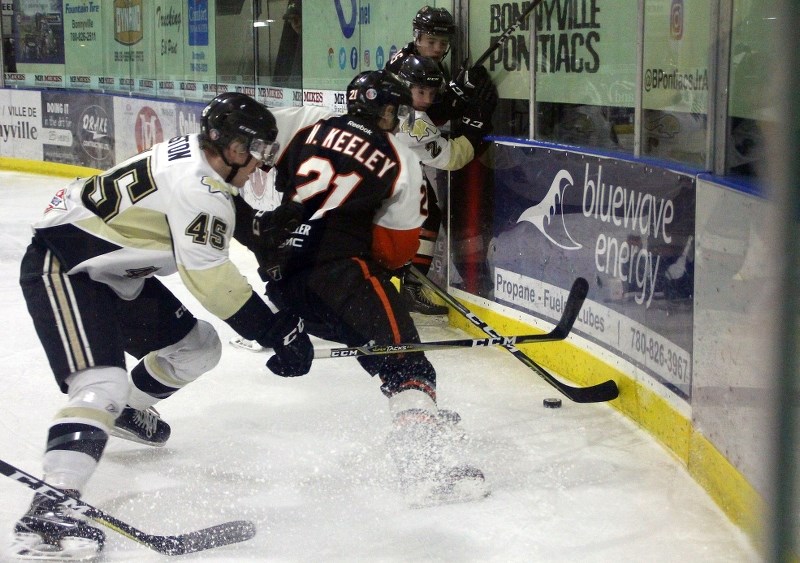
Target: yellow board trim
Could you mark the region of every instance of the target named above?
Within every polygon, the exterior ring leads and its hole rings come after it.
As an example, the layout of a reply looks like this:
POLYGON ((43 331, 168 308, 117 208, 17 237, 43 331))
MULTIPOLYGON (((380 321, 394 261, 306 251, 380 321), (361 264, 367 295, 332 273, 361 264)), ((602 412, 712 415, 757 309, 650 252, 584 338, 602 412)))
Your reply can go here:
MULTIPOLYGON (((545 346, 530 344, 517 346, 523 351, 532 355, 538 363, 578 385, 584 386, 597 384, 610 379, 616 381, 620 390, 620 397, 609 404, 635 422, 660 442, 679 459, 696 482, 701 485, 732 522, 748 535, 758 550, 765 554, 766 544, 762 525, 766 507, 762 498, 746 479, 707 438, 693 428, 692 424, 672 407, 668 401, 631 377, 568 342, 555 342, 545 346)), ((461 300, 472 312, 503 335, 536 333, 536 329, 520 321, 507 318, 492 310, 461 300)), ((452 309, 449 314, 449 324, 473 335, 484 335, 481 331, 452 309)))
POLYGON ((74 165, 29 160, 7 157, 0 157, 0 170, 4 170, 24 172, 63 177, 88 177, 96 174, 100 172, 98 169, 74 165))

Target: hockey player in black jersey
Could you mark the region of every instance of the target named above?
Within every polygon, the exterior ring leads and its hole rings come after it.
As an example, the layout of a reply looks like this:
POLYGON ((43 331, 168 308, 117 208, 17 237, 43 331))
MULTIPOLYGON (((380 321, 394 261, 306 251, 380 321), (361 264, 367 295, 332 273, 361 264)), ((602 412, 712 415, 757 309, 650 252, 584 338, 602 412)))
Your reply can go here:
MULTIPOLYGON (((286 257, 282 264, 268 264, 269 255, 261 254, 261 269, 270 275, 266 293, 279 308, 292 311, 304 319, 309 334, 350 346, 421 341, 408 310, 390 278, 416 254, 420 227, 428 211, 419 158, 390 133, 397 128, 398 116, 410 111, 410 90, 391 73, 378 71, 359 74, 346 89, 348 114, 325 119, 298 132, 278 160, 276 188, 284 194, 281 208, 301 205, 302 214, 299 224, 278 253, 286 257)), ((467 500, 488 494, 482 472, 459 461, 448 439, 452 426, 442 422, 436 403, 436 371, 423 353, 357 358, 364 370, 380 379, 382 392, 388 397, 394 427, 387 444, 398 466, 401 485, 413 504, 467 500)))
MULTIPOLYGON (((77 497, 98 464, 111 433, 153 445, 164 445, 170 427, 150 408, 216 366, 221 355, 221 342, 212 324, 196 318, 156 277, 178 273, 186 288, 210 312, 226 322, 240 334, 272 348, 275 353, 266 364, 279 375, 300 375, 308 372, 314 353, 300 318, 290 312, 273 313, 229 259, 229 244, 235 230, 234 196, 257 167, 271 160, 277 133, 274 118, 265 107, 244 94, 223 94, 208 103, 201 116, 201 134, 175 137, 90 178, 77 180, 54 195, 42 218, 34 224, 34 236, 22 261, 20 281, 27 306, 59 387, 69 398, 50 423, 43 462, 44 481, 77 497), (126 367, 125 353, 140 360, 129 376, 126 367)), ((12 552, 22 559, 80 560, 96 556, 102 548, 105 534, 44 495, 36 493, 28 512, 15 524, 12 552)))

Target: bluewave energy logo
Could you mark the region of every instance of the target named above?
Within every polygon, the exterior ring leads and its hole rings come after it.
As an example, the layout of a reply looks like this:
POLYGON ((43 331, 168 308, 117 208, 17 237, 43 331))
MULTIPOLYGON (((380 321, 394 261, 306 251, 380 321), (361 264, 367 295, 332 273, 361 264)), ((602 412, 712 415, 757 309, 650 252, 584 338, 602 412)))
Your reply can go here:
POLYGON ((581 198, 581 217, 564 213, 565 194, 570 190, 579 189, 569 171, 562 169, 556 173, 545 196, 540 202, 524 211, 516 221, 530 223, 554 246, 569 251, 577 251, 585 247, 570 232, 567 224, 569 218, 585 227, 581 231, 584 237, 594 236, 594 265, 597 273, 621 280, 637 290, 635 299, 638 304, 646 302, 648 307, 653 298, 661 264, 661 256, 648 249, 672 244, 672 223, 677 219, 673 200, 620 185, 603 182, 603 166, 598 164, 595 171, 588 162, 585 166, 581 198), (596 222, 599 227, 588 230, 586 224, 596 222))
POLYGON ((544 199, 536 205, 523 212, 518 219, 517 223, 524 221, 531 223, 552 243, 560 248, 569 250, 582 248, 582 245, 576 242, 569 233, 565 223, 562 204, 564 200, 564 193, 567 188, 574 186, 574 180, 568 171, 562 170, 556 174, 544 199))

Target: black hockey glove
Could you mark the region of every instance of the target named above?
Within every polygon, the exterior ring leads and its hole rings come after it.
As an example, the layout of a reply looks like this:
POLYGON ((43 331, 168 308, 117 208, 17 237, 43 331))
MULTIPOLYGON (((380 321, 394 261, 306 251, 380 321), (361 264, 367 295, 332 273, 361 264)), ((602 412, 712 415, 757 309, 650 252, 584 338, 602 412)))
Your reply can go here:
POLYGON ((310 369, 314 355, 313 347, 307 334, 304 329, 303 320, 296 315, 283 311, 278 311, 271 320, 272 324, 269 330, 257 342, 265 347, 271 347, 274 351, 274 355, 268 359, 266 365, 275 374, 284 377, 293 377, 305 375, 310 369))
POLYGON ((279 206, 271 211, 258 211, 254 214, 252 224, 253 234, 260 239, 268 249, 277 249, 302 222, 304 211, 302 204, 291 201, 279 206))
POLYGON ((472 108, 465 112, 459 121, 453 124, 453 132, 455 136, 464 136, 468 139, 475 149, 480 145, 484 136, 489 135, 492 131, 491 114, 480 110, 479 108, 472 108))
POLYGON ((492 116, 498 101, 498 94, 497 89, 487 71, 483 66, 476 66, 461 73, 449 86, 456 94, 461 111, 464 113, 478 109, 492 116))

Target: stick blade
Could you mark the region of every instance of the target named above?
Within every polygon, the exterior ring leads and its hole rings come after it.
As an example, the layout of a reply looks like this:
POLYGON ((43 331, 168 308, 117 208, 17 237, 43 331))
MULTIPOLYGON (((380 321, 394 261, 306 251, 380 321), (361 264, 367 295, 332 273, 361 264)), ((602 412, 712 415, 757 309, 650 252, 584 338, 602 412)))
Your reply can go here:
POLYGON ((588 387, 584 387, 580 388, 572 387, 568 389, 561 389, 564 394, 574 402, 579 403, 593 403, 610 401, 616 399, 619 395, 619 390, 615 380, 608 380, 599 384, 588 387))
POLYGON ((246 541, 254 537, 256 533, 255 525, 249 521, 241 520, 227 522, 207 528, 175 536, 152 536, 149 540, 150 547, 159 552, 168 555, 181 555, 220 547, 246 541))

